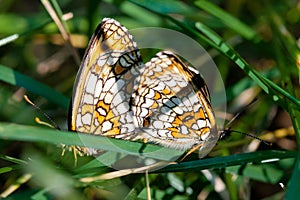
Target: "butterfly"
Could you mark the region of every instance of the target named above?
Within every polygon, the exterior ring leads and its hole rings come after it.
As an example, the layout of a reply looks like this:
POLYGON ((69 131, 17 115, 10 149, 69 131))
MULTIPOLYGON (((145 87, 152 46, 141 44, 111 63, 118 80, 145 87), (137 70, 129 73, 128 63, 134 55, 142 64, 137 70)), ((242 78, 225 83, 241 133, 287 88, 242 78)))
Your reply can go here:
MULTIPOLYGON (((204 80, 197 70, 186 65, 180 58, 170 51, 163 51, 158 53, 148 62, 144 64, 136 43, 127 29, 114 19, 104 18, 97 28, 89 43, 75 81, 71 106, 69 129, 78 132, 127 140, 142 140, 146 142, 155 143, 163 146, 191 152, 198 149, 201 157, 209 153, 216 143, 219 137, 213 110, 211 105, 209 92, 204 80)), ((85 153, 91 155, 96 152, 88 148, 82 148, 85 153)))

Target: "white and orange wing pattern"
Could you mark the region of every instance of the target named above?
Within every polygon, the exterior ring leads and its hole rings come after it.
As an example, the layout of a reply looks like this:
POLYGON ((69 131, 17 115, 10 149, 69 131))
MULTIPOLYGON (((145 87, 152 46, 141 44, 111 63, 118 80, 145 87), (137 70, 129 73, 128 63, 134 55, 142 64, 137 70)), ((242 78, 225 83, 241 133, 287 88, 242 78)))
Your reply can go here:
POLYGON ((97 135, 134 140, 139 139, 182 150, 199 149, 205 156, 215 144, 218 139, 215 120, 209 97, 207 86, 196 70, 188 67, 176 56, 169 51, 160 52, 145 65, 143 63, 136 45, 131 36, 116 20, 105 18, 96 30, 89 44, 75 82, 70 120, 70 130, 97 135))
POLYGON ((74 85, 72 101, 70 128, 73 131, 77 131, 91 134, 122 138, 129 134, 133 134, 135 128, 133 122, 132 113, 129 106, 130 99, 133 92, 133 86, 135 77, 139 75, 139 69, 143 64, 138 50, 135 43, 125 27, 121 26, 119 23, 112 19, 105 18, 97 28, 90 42, 85 54, 74 85))
POLYGON ((134 122, 139 132, 140 137, 148 141, 160 144, 164 146, 184 150, 190 149, 196 146, 200 149, 210 137, 215 137, 213 142, 217 141, 217 133, 214 115, 210 103, 208 90, 204 81, 195 69, 188 67, 176 56, 172 52, 164 51, 159 53, 147 63, 141 71, 141 75, 138 78, 138 86, 133 96, 132 107, 134 114, 134 122))

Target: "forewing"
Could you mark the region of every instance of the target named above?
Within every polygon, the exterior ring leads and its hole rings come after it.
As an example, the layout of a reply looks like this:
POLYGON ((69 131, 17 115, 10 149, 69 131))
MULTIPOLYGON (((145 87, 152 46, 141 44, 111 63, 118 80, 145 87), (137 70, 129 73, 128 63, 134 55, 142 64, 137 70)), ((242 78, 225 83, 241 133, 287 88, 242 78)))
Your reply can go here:
POLYGON ((143 66, 141 58, 135 42, 125 27, 121 26, 118 22, 112 19, 105 18, 97 28, 88 46, 75 82, 72 101, 71 119, 70 130, 113 137, 122 137, 132 133, 135 128, 133 123, 132 112, 129 105, 130 99, 133 92, 134 79, 139 75, 139 68, 143 66))

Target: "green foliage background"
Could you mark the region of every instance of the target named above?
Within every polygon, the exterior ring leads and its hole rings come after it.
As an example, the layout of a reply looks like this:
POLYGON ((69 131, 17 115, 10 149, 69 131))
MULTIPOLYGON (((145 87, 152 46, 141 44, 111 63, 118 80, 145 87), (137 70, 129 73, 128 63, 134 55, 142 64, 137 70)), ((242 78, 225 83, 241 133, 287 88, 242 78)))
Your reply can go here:
MULTIPOLYGON (((231 125, 232 129, 253 134, 273 143, 272 147, 262 144, 253 148, 258 141, 240 134, 234 133, 227 139, 218 143, 215 148, 206 158, 199 160, 196 154, 179 164, 174 164, 149 174, 151 199, 300 199, 299 164, 299 86, 300 55, 299 51, 300 5, 298 1, 217 1, 199 0, 195 1, 131 0, 127 1, 113 0, 95 1, 33 1, 27 4, 19 0, 1 1, 0 14, 0 177, 0 195, 10 199, 147 199, 145 174, 132 174, 107 180, 83 182, 82 178, 104 174, 115 170, 102 164, 92 157, 79 157, 75 168, 73 153, 67 151, 62 157, 60 144, 79 145, 83 142, 74 134, 45 127, 36 123, 33 118, 38 117, 45 121, 49 121, 22 99, 25 93, 58 123, 63 130, 67 130, 68 107, 77 70, 88 41, 98 23, 105 17, 111 17, 119 21, 129 29, 150 26, 163 27, 182 32, 200 43, 210 54, 218 67, 226 87, 228 119, 257 97, 257 102, 249 108, 231 125), (45 8, 48 3, 52 6, 62 25, 70 35, 72 44, 79 55, 73 52, 62 38, 61 33, 45 8), (66 21, 62 20, 65 13, 72 13, 72 18, 66 21)), ((108 163, 116 161, 113 153, 122 153, 114 144, 121 146, 132 154, 148 153, 160 147, 154 145, 83 135, 88 146, 100 148, 113 154, 103 154, 108 163)), ((152 153, 151 158, 167 160, 179 153, 166 148, 165 154, 152 153)), ((146 61, 153 55, 142 52, 146 61)))

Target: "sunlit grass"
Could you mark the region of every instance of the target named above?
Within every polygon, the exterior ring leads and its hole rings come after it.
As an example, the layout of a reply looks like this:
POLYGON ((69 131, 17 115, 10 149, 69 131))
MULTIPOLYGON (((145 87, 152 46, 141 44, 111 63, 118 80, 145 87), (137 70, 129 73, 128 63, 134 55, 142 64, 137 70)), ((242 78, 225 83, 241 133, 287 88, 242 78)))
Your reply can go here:
MULTIPOLYGON (((141 1, 131 0, 120 3, 91 1, 86 3, 76 2, 50 2, 54 9, 52 11, 58 18, 55 24, 41 2, 33 4, 31 9, 18 5, 16 1, 4 4, 0 20, 0 38, 6 38, 14 34, 18 36, 10 40, 0 40, 0 131, 0 181, 1 185, 0 194, 16 199, 32 198, 37 199, 67 198, 88 199, 100 198, 107 199, 147 199, 147 194, 144 174, 127 175, 105 180, 82 182, 83 178, 96 177, 114 171, 108 164, 113 165, 115 161, 128 155, 122 154, 125 149, 129 155, 146 155, 152 159, 167 161, 180 156, 182 152, 164 148, 163 153, 156 151, 162 148, 157 145, 111 139, 88 135, 83 135, 79 138, 77 134, 67 132, 68 107, 72 92, 72 86, 78 67, 76 52, 64 47, 62 40, 52 36, 61 35, 61 28, 70 33, 71 38, 76 34, 88 39, 95 27, 104 17, 114 17, 129 29, 147 26, 165 27, 182 32, 200 43, 212 56, 221 73, 226 89, 229 117, 243 108, 251 99, 258 98, 257 102, 247 110, 231 125, 233 129, 254 134, 273 143, 273 146, 259 145, 258 142, 234 133, 226 141, 220 141, 208 157, 200 160, 195 153, 182 163, 173 163, 164 168, 150 171, 149 178, 152 199, 194 199, 198 198, 219 199, 243 199, 250 193, 251 198, 267 198, 280 199, 284 196, 289 199, 299 199, 299 155, 297 151, 300 139, 299 134, 299 48, 297 42, 300 18, 297 14, 297 6, 287 2, 281 2, 277 5, 248 1, 238 4, 227 2, 218 5, 205 0, 193 1, 141 1), (68 151, 62 157, 62 144, 82 146, 82 141, 89 147, 97 148, 107 151, 99 157, 102 162, 92 157, 79 156, 75 167, 73 153, 68 151), (62 131, 47 128, 35 123, 34 116, 44 117, 22 99, 24 94, 28 94, 45 112, 49 113, 62 129, 62 131), (254 186, 258 183, 270 186, 273 191, 257 192, 248 185, 250 180, 254 186), (51 63, 51 71, 45 74, 39 74, 39 62, 51 63), (67 21, 63 20, 63 13, 73 12, 73 18, 67 21), (226 185, 221 192, 214 183, 215 179, 226 185), (62 21, 60 29, 56 26, 62 21)), ((78 46, 87 46, 86 40, 80 40, 78 46)), ((77 49, 81 57, 85 49, 77 49)))

